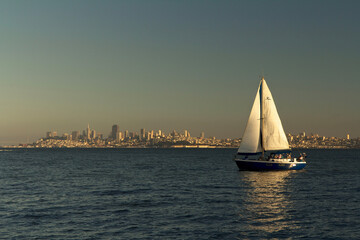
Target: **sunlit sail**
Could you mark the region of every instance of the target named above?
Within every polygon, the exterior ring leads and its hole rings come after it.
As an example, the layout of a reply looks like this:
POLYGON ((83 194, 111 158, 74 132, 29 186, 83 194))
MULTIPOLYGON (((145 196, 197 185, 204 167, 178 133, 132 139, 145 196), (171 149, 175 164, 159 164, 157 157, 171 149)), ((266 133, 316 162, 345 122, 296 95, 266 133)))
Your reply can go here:
POLYGON ((259 85, 246 127, 243 136, 242 141, 237 154, 234 159, 241 170, 278 170, 287 169, 298 170, 303 168, 307 165, 302 156, 298 159, 291 157, 291 151, 272 95, 268 86, 264 78, 262 78, 259 85))

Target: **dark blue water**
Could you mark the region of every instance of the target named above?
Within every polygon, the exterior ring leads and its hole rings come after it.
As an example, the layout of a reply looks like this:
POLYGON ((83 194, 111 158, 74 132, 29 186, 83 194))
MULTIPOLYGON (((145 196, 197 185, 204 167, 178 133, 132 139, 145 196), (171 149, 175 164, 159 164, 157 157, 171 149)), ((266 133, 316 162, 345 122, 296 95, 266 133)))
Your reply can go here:
POLYGON ((5 239, 267 239, 271 238, 336 239, 360 239, 360 150, 307 150, 309 164, 305 170, 276 172, 239 172, 236 165, 231 159, 236 149, 70 149, 66 150, 18 150, 0 152, 0 238, 5 239))

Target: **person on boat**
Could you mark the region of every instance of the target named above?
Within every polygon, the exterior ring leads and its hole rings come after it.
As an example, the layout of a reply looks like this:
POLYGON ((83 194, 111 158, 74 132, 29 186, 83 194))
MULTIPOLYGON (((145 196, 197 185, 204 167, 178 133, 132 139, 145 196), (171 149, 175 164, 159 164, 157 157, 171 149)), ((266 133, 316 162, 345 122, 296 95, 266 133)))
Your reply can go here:
POLYGON ((299 161, 303 161, 306 157, 306 153, 300 153, 299 161))

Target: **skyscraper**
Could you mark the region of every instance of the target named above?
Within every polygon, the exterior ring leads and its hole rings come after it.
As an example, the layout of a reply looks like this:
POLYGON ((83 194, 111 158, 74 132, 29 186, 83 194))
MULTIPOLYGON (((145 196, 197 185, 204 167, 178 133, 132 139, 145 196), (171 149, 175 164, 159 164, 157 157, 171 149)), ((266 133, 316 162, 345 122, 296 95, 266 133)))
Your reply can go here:
POLYGON ((129 138, 129 132, 130 131, 126 130, 124 132, 124 137, 125 139, 129 138))
POLYGON ((86 139, 90 139, 91 138, 90 134, 91 136, 91 131, 89 125, 89 123, 86 130, 86 139))
POLYGON ((119 131, 116 133, 116 139, 115 139, 117 143, 121 142, 122 139, 123 141, 123 133, 119 131))
POLYGON ((143 129, 140 129, 140 139, 145 139, 145 128, 141 128, 143 129))
POLYGON ((119 131, 119 125, 113 125, 112 127, 111 138, 114 140, 116 140, 117 134, 119 131))
POLYGON ((78 141, 77 140, 79 139, 80 135, 80 131, 73 131, 72 134, 72 140, 78 141))
POLYGON ((135 133, 134 132, 130 132, 129 134, 129 138, 133 138, 132 139, 135 137, 135 133))
POLYGON ((90 137, 91 139, 95 139, 96 137, 96 132, 97 131, 93 130, 92 129, 90 137))

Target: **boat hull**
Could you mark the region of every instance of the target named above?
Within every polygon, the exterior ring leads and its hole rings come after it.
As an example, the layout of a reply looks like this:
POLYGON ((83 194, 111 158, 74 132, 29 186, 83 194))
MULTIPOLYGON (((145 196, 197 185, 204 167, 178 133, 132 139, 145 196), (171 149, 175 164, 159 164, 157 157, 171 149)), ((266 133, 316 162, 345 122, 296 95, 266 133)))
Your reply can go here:
POLYGON ((241 170, 251 170, 256 171, 277 170, 299 170, 303 169, 306 165, 306 162, 275 162, 269 161, 251 160, 247 160, 235 159, 235 161, 240 171, 241 170))

